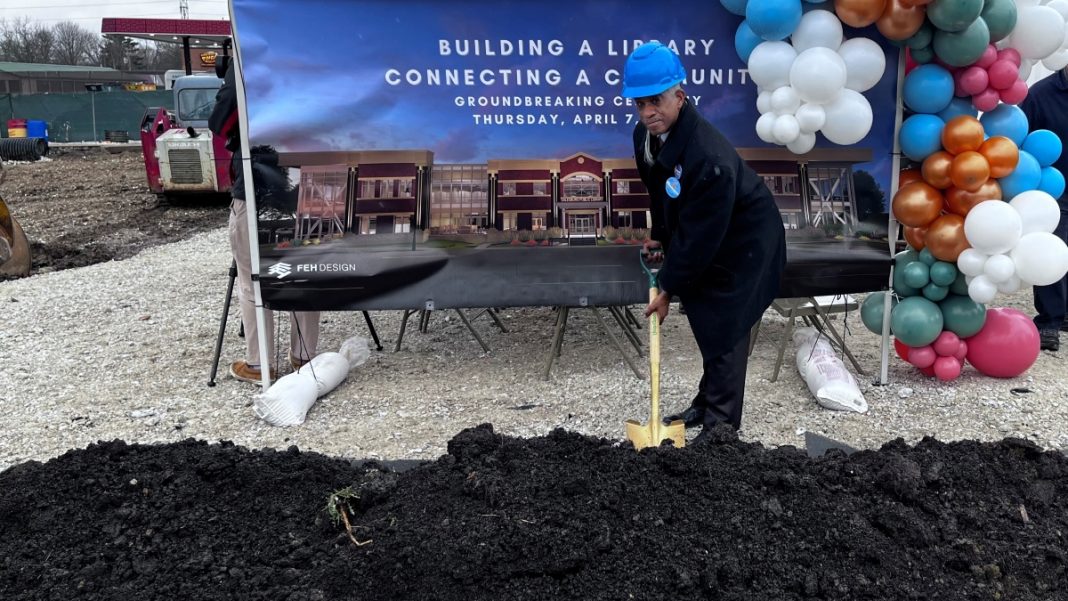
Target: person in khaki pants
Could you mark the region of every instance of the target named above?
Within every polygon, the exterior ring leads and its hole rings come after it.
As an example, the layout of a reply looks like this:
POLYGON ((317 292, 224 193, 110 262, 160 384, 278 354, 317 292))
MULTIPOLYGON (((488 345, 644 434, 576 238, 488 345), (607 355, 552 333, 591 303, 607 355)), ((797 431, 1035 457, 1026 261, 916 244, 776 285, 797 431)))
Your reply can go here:
MULTIPOLYGON (((216 105, 209 120, 209 127, 213 133, 226 138, 226 148, 233 153, 231 172, 233 184, 231 189, 232 201, 228 226, 230 243, 238 274, 238 295, 246 341, 246 359, 230 364, 230 373, 236 379, 257 384, 261 382, 262 359, 259 355, 258 332, 255 310, 255 300, 251 276, 251 266, 243 170, 240 158, 240 141, 238 133, 237 106, 233 63, 226 57, 219 57, 216 66, 216 73, 225 80, 216 97, 216 105)), ((318 312, 291 312, 291 328, 290 363, 294 371, 312 359, 316 351, 320 329, 318 312)), ((273 312, 267 311, 265 317, 266 336, 272 381, 276 378, 277 367, 272 363, 275 353, 275 333, 273 312)))

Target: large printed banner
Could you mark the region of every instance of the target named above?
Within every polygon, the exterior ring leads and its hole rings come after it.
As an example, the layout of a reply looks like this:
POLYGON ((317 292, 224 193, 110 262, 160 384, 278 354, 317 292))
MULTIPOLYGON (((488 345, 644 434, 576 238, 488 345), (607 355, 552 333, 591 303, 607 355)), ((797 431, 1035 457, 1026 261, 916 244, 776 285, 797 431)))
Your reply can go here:
MULTIPOLYGON (((887 67, 881 80, 864 94, 872 106, 873 127, 854 147, 835 146, 821 137, 808 157, 799 157, 756 136, 758 90, 734 47, 735 32, 741 20, 710 0, 664 0, 653 7, 625 0, 562 1, 309 0, 298 4, 276 0, 232 0, 233 19, 245 85, 251 144, 273 146, 287 165, 300 168, 300 203, 292 242, 270 235, 262 251, 264 297, 280 309, 300 304, 304 291, 335 291, 313 303, 322 308, 416 308, 429 301, 445 307, 639 302, 646 296, 636 250, 649 228, 648 199, 635 170, 631 136, 638 115, 630 101, 619 96, 625 56, 645 41, 658 40, 677 51, 688 74, 684 87, 692 104, 727 136, 773 188, 788 227, 804 228, 822 208, 855 215, 857 200, 840 175, 843 164, 853 169, 859 189, 882 208, 890 194, 898 49, 883 43, 887 67), (495 299, 465 298, 470 285, 456 284, 458 299, 427 292, 467 276, 491 278, 496 261, 471 257, 494 252, 512 253, 500 263, 509 276, 497 286, 480 287, 482 291, 533 287, 495 299), (805 207, 808 183, 799 178, 799 162, 826 173, 830 188, 814 192, 821 205, 805 207), (554 282, 553 272, 590 267, 554 282)), ((847 28, 846 37, 866 35, 847 28)))

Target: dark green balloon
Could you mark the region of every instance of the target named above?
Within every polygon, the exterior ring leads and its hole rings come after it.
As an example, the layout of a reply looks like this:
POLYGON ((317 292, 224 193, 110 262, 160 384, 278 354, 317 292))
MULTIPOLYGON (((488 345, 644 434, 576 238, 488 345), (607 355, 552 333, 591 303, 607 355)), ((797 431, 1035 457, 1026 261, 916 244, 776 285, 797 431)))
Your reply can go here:
POLYGON ((926 16, 934 26, 943 31, 950 32, 959 32, 964 30, 978 18, 984 9, 984 0, 935 0, 927 5, 926 16))
POLYGON ((912 288, 921 289, 930 282, 929 275, 929 269, 927 265, 922 261, 914 261, 906 265, 903 269, 903 280, 906 285, 912 288))
POLYGON ((933 40, 934 29, 931 25, 929 21, 925 20, 919 29, 910 37, 905 40, 905 44, 912 50, 917 50, 929 47, 933 40))
POLYGON ((910 53, 913 60, 920 64, 927 64, 932 62, 935 58, 935 54, 932 46, 928 46, 918 49, 911 49, 910 53))
POLYGON ((948 287, 939 285, 932 282, 928 284, 921 290, 924 297, 932 301, 937 302, 943 300, 947 296, 949 291, 948 287))
POLYGON ((898 253, 894 257, 895 267, 899 269, 911 262, 919 259, 919 256, 916 250, 909 248, 898 253))
POLYGON ((952 294, 968 296, 968 285, 965 274, 958 271, 957 275, 950 287, 950 291, 952 294))
POLYGON ((918 256, 919 260, 929 267, 939 260, 933 255, 929 249, 925 247, 924 249, 920 251, 918 256))
POLYGON ((891 328, 895 337, 905 344, 912 347, 924 346, 933 342, 943 330, 943 319, 942 312, 937 304, 920 296, 904 298, 893 310, 891 316, 891 328))
POLYGON ((939 303, 943 316, 945 329, 953 332, 963 339, 977 334, 985 324, 986 308, 983 304, 977 303, 966 295, 952 294, 939 303))
POLYGON ((1007 37, 1012 31, 1017 21, 1017 8, 1014 0, 986 0, 984 8, 980 16, 986 23, 990 33, 990 42, 995 43, 1007 37))
POLYGON ((885 299, 886 295, 890 294, 891 298, 891 310, 897 305, 898 301, 891 293, 885 292, 875 292, 868 295, 862 304, 860 309, 862 322, 867 329, 876 334, 882 334, 882 328, 885 299))
POLYGON ((985 21, 978 17, 965 30, 956 33, 939 30, 935 31, 932 47, 936 56, 949 65, 957 67, 969 66, 980 58, 990 42, 990 33, 985 21))
POLYGON ((937 261, 930 266, 930 279, 932 283, 943 287, 947 287, 953 284, 958 272, 954 264, 942 261, 937 261))

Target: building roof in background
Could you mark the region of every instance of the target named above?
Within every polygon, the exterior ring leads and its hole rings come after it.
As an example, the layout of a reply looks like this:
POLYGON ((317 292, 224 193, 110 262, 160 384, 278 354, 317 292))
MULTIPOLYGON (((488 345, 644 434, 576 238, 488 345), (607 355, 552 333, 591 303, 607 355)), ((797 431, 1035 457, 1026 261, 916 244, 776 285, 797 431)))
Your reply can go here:
POLYGON ((39 63, 5 62, 0 60, 0 72, 4 72, 21 75, 27 75, 37 73, 44 73, 48 72, 55 73, 84 73, 88 72, 95 73, 101 73, 118 74, 122 71, 107 67, 53 64, 39 63))
POLYGON ((103 18, 100 33, 105 36, 121 36, 137 38, 158 42, 171 43, 181 43, 183 37, 189 37, 190 46, 194 48, 202 47, 207 48, 218 46, 232 38, 231 23, 225 20, 119 18, 103 18))

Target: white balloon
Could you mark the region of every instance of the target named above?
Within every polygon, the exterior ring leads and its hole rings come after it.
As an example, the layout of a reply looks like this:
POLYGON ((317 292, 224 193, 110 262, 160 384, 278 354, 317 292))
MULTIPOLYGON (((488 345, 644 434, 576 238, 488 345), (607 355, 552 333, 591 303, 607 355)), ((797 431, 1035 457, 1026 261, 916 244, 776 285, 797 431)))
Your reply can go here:
POLYGON ((978 203, 971 209, 965 219, 964 229, 966 238, 973 248, 989 255, 1002 254, 1010 251, 1020 239, 1022 228, 1022 223, 1019 213, 1007 203, 1000 200, 989 200, 978 203))
POLYGON ((762 115, 772 110, 771 100, 772 96, 772 92, 767 91, 763 91, 758 94, 756 105, 759 113, 762 115))
POLYGON ((886 67, 886 59, 883 49, 873 39, 858 37, 846 41, 838 48, 838 53, 842 58, 847 68, 846 88, 862 92, 866 91, 876 85, 883 75, 886 67))
POLYGON ((1035 286, 1044 286, 1056 283, 1068 273, 1068 247, 1062 239, 1053 234, 1044 232, 1034 232, 1021 237, 1015 248, 1011 251, 1010 255, 1016 266, 1016 273, 1022 281, 1035 286))
POLYGON ((1024 235, 1035 232, 1045 232, 1050 233, 1054 231, 1060 219, 1060 209, 1057 200, 1046 192, 1039 190, 1032 190, 1023 192, 1014 197, 1009 204, 1020 214, 1023 227, 1021 234, 1024 235))
POLYGON ((1044 67, 1052 71, 1058 71, 1068 65, 1068 49, 1062 48, 1055 52, 1048 57, 1041 61, 1044 67))
POLYGON ((837 50, 842 43, 843 37, 843 30, 841 22, 835 14, 826 10, 811 10, 803 16, 798 26, 791 35, 791 41, 798 54, 812 47, 822 47, 837 50))
POLYGON ((826 119, 826 114, 822 105, 810 103, 805 103, 798 108, 795 114, 798 120, 800 128, 803 133, 814 133, 820 130, 824 126, 826 119))
POLYGON ((1021 58, 1021 65, 1019 69, 1019 77, 1026 82, 1029 78, 1032 71, 1033 67, 1035 61, 1031 60, 1032 59, 1021 58))
POLYGON ((958 256, 957 265, 958 269, 968 277, 974 277, 984 273, 985 264, 989 257, 985 254, 973 248, 967 248, 958 256))
POLYGON ((846 64, 838 53, 827 48, 815 47, 798 54, 789 72, 789 82, 804 101, 823 104, 832 101, 845 86, 847 78, 846 64))
POLYGON ((750 56, 748 63, 748 71, 750 76, 756 84, 768 90, 772 90, 790 84, 790 71, 797 54, 793 47, 788 43, 780 41, 765 41, 756 46, 750 56))
POLYGON ((966 276, 965 279, 965 283, 969 286, 976 276, 966 276))
POLYGON ((801 103, 800 98, 795 90, 790 86, 784 86, 777 89, 772 93, 771 100, 772 109, 778 113, 783 114, 795 114, 801 103))
POLYGON ((826 118, 821 131, 828 140, 838 145, 850 145, 855 144, 865 137, 871 128, 873 120, 872 108, 867 99, 856 90, 844 89, 838 97, 824 107, 826 118))
POLYGON ((773 112, 766 112, 757 121, 755 127, 758 137, 763 141, 767 143, 776 143, 774 132, 774 127, 778 116, 773 112))
POLYGON ((1064 20, 1068 21, 1068 0, 1051 0, 1045 4, 1048 7, 1053 9, 1059 13, 1064 20))
POLYGON ((1018 292, 1022 285, 1020 278, 1014 274, 1007 280, 996 285, 999 292, 1007 294, 1018 292))
POLYGON ((800 131, 796 117, 790 114, 781 115, 776 119, 773 130, 774 137, 777 143, 784 145, 788 144, 794 141, 798 138, 800 131))
POLYGON ((1017 22, 1012 34, 1012 46, 1018 50, 1022 57, 1039 60, 1048 57, 1060 48, 1065 36, 1065 21, 1057 11, 1052 8, 1042 5, 1019 8, 1017 15, 1017 22))
POLYGON ((816 135, 813 133, 808 133, 802 132, 794 141, 786 145, 788 150, 796 155, 803 155, 810 151, 814 148, 816 140, 816 135))
POLYGON ((998 284, 1006 281, 1015 274, 1015 265, 1012 259, 1008 256, 1004 254, 998 254, 990 257, 985 263, 983 273, 991 282, 998 284))
POLYGON ((978 303, 985 304, 990 303, 996 297, 997 291, 997 286, 984 275, 979 275, 974 278, 968 286, 969 297, 974 301, 978 303))

